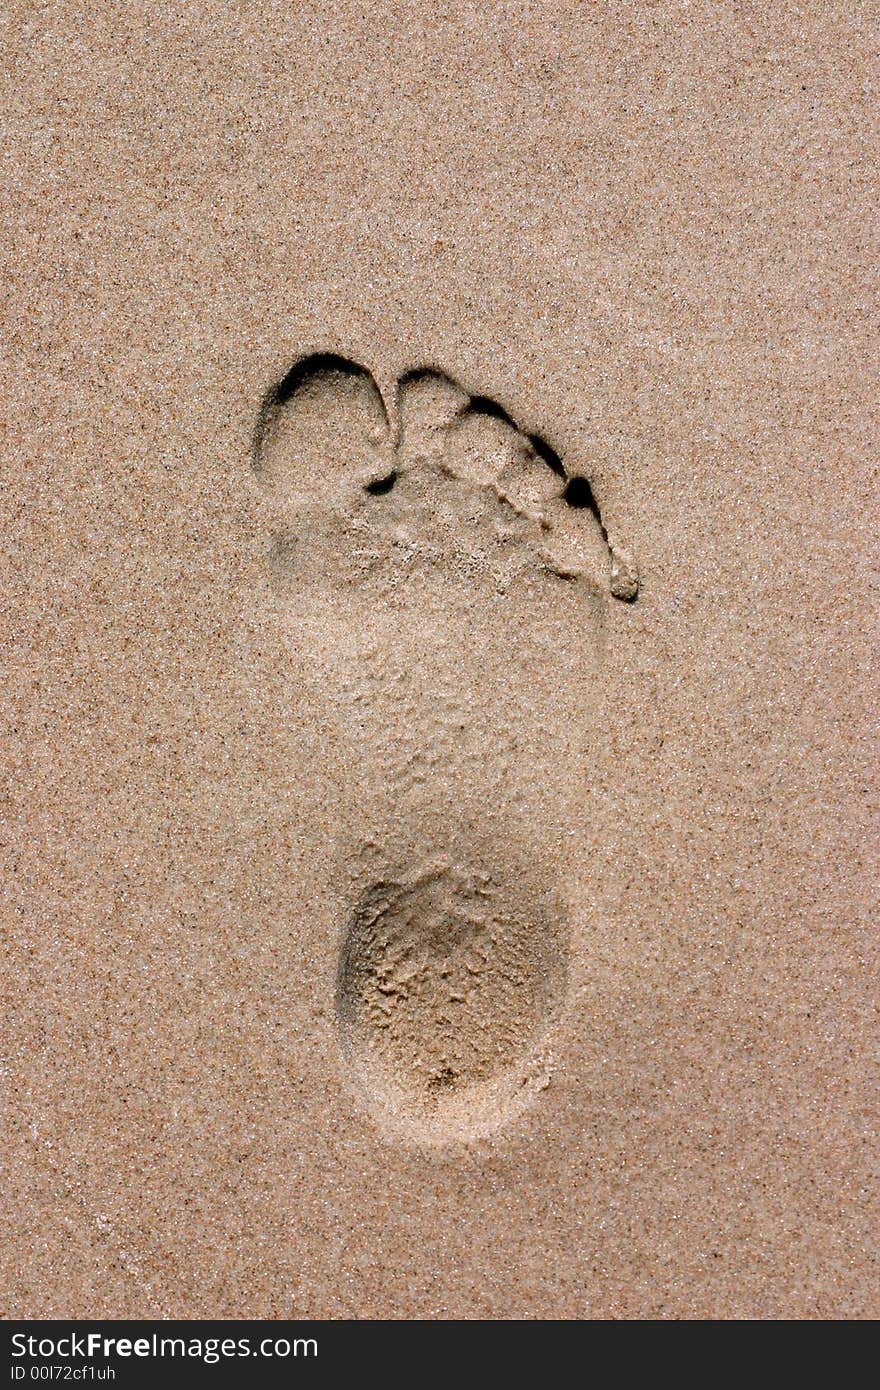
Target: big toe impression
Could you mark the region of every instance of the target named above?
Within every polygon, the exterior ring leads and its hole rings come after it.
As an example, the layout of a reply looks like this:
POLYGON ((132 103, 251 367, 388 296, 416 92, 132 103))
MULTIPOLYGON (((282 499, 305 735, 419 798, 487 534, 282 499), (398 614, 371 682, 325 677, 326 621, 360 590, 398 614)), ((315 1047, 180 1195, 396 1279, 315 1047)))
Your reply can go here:
POLYGON ((304 500, 326 495, 351 482, 363 486, 382 473, 388 452, 388 420, 380 392, 368 370, 341 356, 321 354, 299 360, 270 394, 262 412, 254 456, 255 473, 265 486, 282 498, 304 500))

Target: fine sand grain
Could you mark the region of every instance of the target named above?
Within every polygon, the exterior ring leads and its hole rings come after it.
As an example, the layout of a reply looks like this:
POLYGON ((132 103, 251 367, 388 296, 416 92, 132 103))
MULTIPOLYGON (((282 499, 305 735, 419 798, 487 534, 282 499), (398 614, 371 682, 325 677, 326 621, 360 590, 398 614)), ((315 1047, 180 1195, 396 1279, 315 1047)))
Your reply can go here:
POLYGON ((2 641, 0 1315, 43 1317, 876 1317, 876 614, 876 131, 870 71, 877 17, 862 4, 433 4, 78 7, 65 1, 4 9, 2 641))

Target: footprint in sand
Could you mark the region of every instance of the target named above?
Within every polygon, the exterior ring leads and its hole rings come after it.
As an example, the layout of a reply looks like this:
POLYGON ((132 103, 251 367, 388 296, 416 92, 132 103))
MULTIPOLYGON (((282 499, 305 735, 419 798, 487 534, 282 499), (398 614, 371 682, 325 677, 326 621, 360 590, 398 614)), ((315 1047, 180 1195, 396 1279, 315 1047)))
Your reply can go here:
POLYGON ((257 431, 253 466, 271 497, 277 524, 269 563, 279 602, 346 739, 347 795, 338 823, 341 916, 335 999, 339 1038, 348 1073, 366 1108, 386 1130, 424 1142, 446 1142, 484 1135, 519 1112, 550 1081, 554 1033, 565 1010, 570 978, 570 925, 565 893, 577 849, 578 808, 598 687, 608 593, 633 599, 638 582, 627 556, 610 549, 588 481, 567 473, 549 446, 522 433, 503 409, 434 371, 410 372, 399 381, 388 410, 369 372, 339 357, 315 356, 299 362, 267 399, 257 431))

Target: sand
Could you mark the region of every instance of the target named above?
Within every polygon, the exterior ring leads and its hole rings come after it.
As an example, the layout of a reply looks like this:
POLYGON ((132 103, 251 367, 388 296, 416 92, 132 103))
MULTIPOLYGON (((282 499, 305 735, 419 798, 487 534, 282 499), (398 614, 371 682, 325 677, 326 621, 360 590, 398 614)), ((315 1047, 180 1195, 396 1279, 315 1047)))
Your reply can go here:
POLYGON ((2 1019, 0 1311, 4 1316, 426 1318, 877 1317, 874 1054, 876 829, 876 433, 870 328, 876 307, 876 132, 870 96, 871 6, 565 5, 472 5, 80 7, 6 7, 2 198, 4 259, 2 1019))

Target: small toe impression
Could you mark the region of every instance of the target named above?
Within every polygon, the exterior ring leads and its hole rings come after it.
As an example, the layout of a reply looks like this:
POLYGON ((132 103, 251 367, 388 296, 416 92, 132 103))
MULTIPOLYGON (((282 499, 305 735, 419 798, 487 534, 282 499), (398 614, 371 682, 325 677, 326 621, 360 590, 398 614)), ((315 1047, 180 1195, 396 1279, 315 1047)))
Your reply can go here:
POLYGON ((419 369, 407 373, 400 379, 398 390, 398 408, 400 419, 399 452, 401 459, 411 464, 438 459, 444 450, 447 432, 469 405, 470 397, 459 385, 442 373, 428 369, 419 369))
POLYGON ((473 484, 488 487, 500 497, 499 488, 503 479, 527 461, 526 442, 513 421, 500 408, 479 400, 471 401, 455 423, 444 459, 444 469, 450 475, 473 484))
MULTIPOLYGON (((612 546, 587 478, 570 475, 553 448, 538 436, 525 433, 501 404, 487 397, 471 395, 451 378, 435 370, 422 368, 407 373, 399 382, 398 407, 401 425, 397 453, 401 473, 414 474, 427 467, 427 475, 457 480, 473 500, 480 492, 501 507, 500 524, 529 542, 546 570, 566 580, 585 579, 596 586, 606 582, 613 597, 632 600, 638 592, 638 574, 631 557, 612 546)), ((385 485, 377 475, 376 492, 385 485)))
POLYGON ((271 392, 261 413, 254 453, 254 471, 267 488, 285 498, 305 498, 334 492, 334 483, 369 487, 391 472, 388 419, 382 397, 370 373, 356 363, 337 355, 319 354, 301 359, 271 392))

